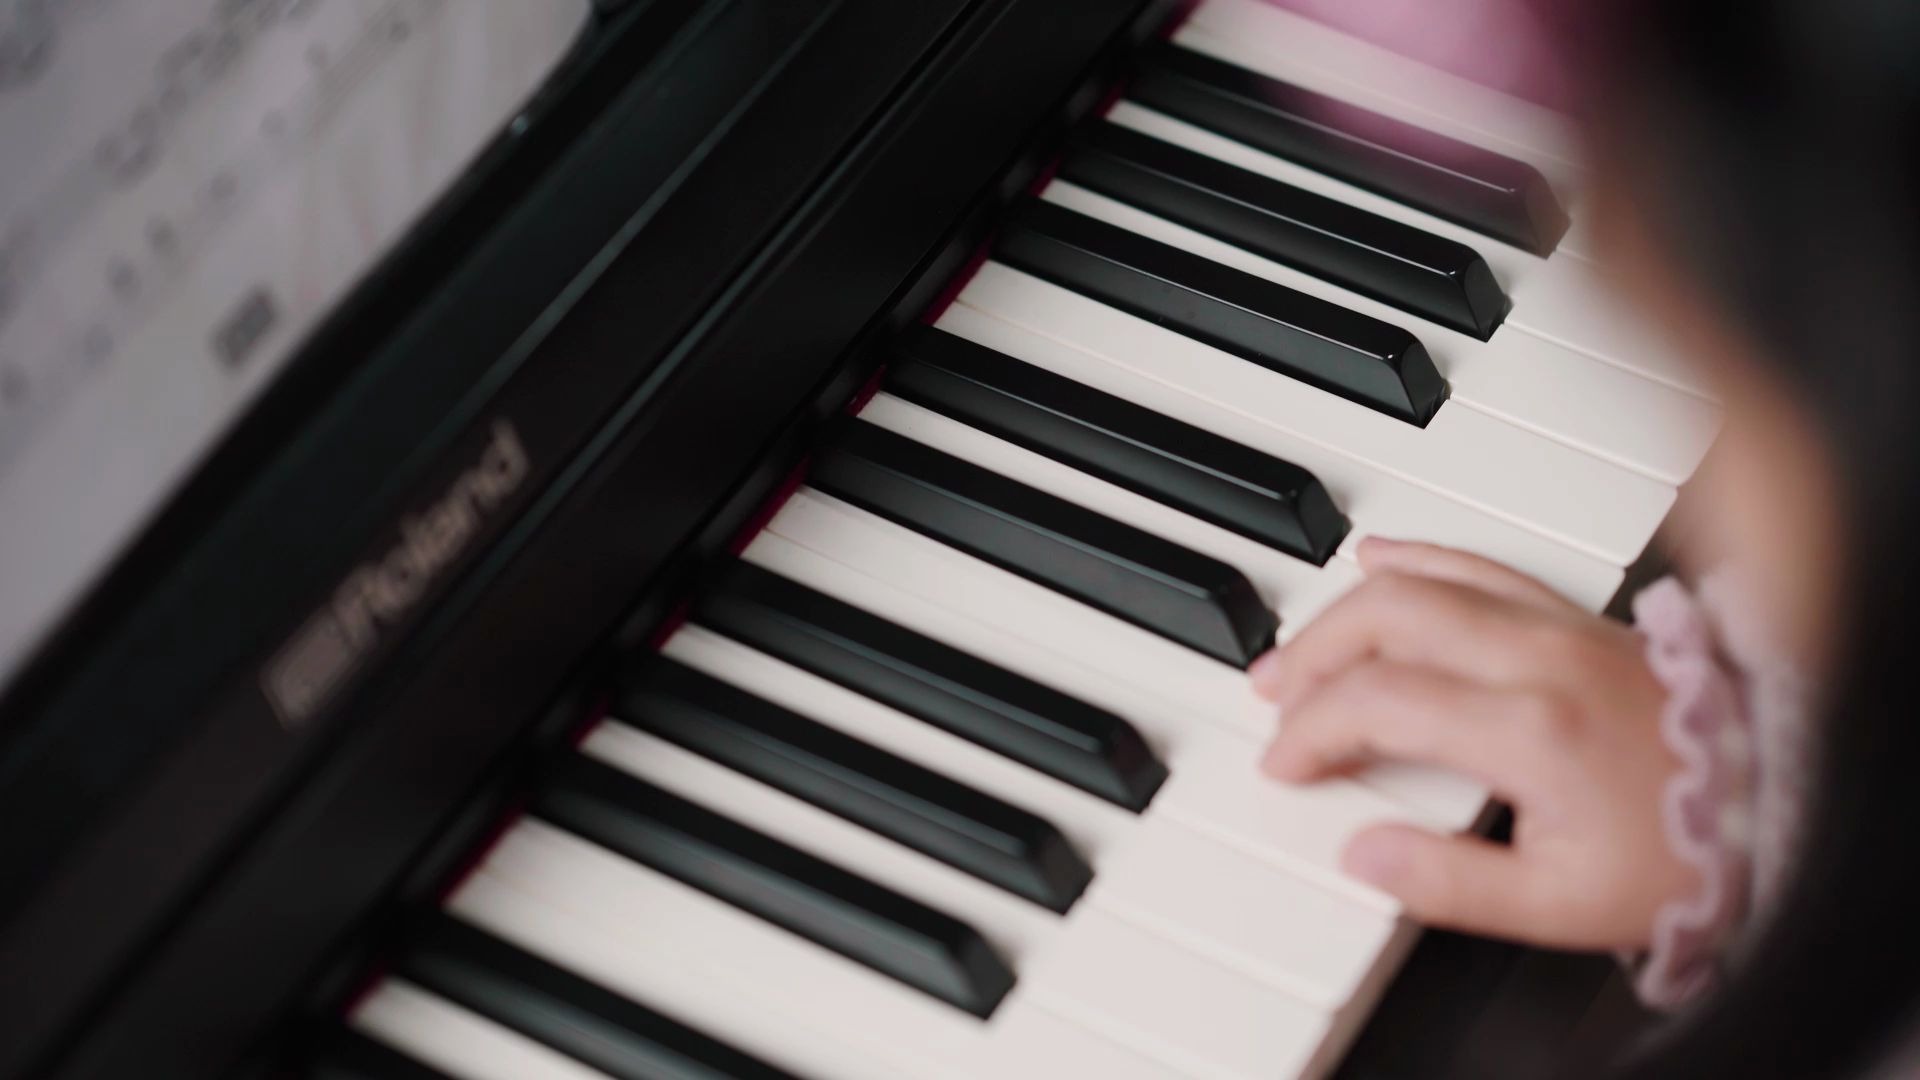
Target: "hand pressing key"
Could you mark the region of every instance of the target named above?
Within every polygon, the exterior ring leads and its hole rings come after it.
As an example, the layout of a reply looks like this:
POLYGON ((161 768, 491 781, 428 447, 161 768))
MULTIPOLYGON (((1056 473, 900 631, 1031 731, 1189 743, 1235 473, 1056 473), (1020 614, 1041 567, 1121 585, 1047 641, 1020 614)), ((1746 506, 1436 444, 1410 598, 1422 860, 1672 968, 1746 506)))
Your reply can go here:
POLYGON ((1474 776, 1514 808, 1515 824, 1510 846, 1471 836, 1442 836, 1410 826, 1377 826, 1354 837, 1343 856, 1346 871, 1396 896, 1420 922, 1555 947, 1629 950, 1647 947, 1655 914, 1665 902, 1699 886, 1698 873, 1670 852, 1662 830, 1661 791, 1680 764, 1663 742, 1658 721, 1666 693, 1645 664, 1642 638, 1625 626, 1587 613, 1525 575, 1476 556, 1428 545, 1366 539, 1357 551, 1367 578, 1286 645, 1263 656, 1250 670, 1259 692, 1277 703, 1281 727, 1263 762, 1270 776, 1300 784, 1388 759, 1437 765, 1474 776))

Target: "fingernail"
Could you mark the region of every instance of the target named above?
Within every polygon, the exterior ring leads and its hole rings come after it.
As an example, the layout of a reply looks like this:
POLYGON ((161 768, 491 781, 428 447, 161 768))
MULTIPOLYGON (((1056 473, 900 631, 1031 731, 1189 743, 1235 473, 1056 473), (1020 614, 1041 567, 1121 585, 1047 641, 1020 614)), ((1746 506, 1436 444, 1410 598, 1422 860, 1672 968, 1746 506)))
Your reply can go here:
POLYGON ((1389 837, 1376 834, 1362 834, 1349 844, 1342 858, 1342 868, 1348 874, 1366 883, 1382 889, 1388 889, 1399 874, 1404 863, 1404 853, 1402 846, 1389 837))
POLYGON ((1265 775, 1284 782, 1292 782, 1297 778, 1298 768, 1291 755, 1286 752, 1278 739, 1269 744, 1261 759, 1260 768, 1265 775))
POLYGON ((1260 770, 1265 774, 1271 777, 1280 778, 1282 773, 1283 759, 1279 752, 1277 743, 1270 743, 1263 752, 1259 765, 1260 770))
POLYGON ((1369 535, 1360 539, 1356 547, 1355 553, 1362 566, 1362 570, 1366 569, 1366 563, 1371 555, 1400 546, 1401 542, 1385 537, 1369 535))
POLYGON ((1247 674, 1253 682, 1257 691, 1264 696, 1272 696, 1272 683, 1277 679, 1279 670, 1279 648, 1274 646, 1258 657, 1247 667, 1247 674))

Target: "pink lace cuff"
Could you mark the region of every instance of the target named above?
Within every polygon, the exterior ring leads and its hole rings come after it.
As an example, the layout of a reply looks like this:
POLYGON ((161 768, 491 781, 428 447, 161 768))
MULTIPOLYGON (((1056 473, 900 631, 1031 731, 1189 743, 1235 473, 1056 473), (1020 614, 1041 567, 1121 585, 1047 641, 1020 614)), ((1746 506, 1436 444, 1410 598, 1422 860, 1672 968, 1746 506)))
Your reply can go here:
POLYGON ((1634 974, 1635 988, 1643 1003, 1667 1010, 1684 1004, 1714 985, 1719 961, 1746 911, 1752 870, 1749 811, 1753 767, 1752 726, 1744 706, 1742 684, 1723 661, 1708 614, 1685 588, 1669 577, 1648 588, 1634 600, 1635 625, 1646 638, 1648 665, 1669 693, 1661 718, 1662 737, 1683 765, 1664 788, 1662 807, 1666 838, 1673 852, 1698 871, 1701 886, 1691 895, 1671 901, 1656 914, 1649 951, 1639 957, 1623 957, 1634 974))

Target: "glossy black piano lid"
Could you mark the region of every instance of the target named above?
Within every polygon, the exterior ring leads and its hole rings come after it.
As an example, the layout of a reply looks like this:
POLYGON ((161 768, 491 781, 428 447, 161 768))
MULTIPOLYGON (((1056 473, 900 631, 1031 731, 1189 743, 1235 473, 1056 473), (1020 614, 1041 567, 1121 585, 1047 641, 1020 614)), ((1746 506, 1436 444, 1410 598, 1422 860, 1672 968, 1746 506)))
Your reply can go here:
POLYGON ((503 147, 502 182, 478 180, 315 339, 299 370, 221 451, 4 711, 11 729, 52 732, 26 786, 0 775, 0 803, 45 825, 0 839, 9 855, 47 838, 59 872, 4 878, 0 946, 0 1075, 35 1067, 53 1076, 219 1075, 230 1063, 271 1052, 273 1025, 322 971, 319 994, 341 993, 355 980, 341 935, 393 890, 423 896, 479 833, 514 778, 511 742, 553 740, 572 720, 592 649, 626 618, 636 641, 671 608, 688 569, 721 548, 791 467, 815 417, 839 408, 879 358, 861 335, 891 333, 927 304, 1055 143, 1062 118, 1090 109, 1131 50, 1172 8, 1155 0, 837 0, 815 33, 771 29, 824 8, 785 0, 651 0, 618 14, 579 89, 548 98, 563 124, 534 123, 503 147), (259 665, 360 561, 389 549, 403 519, 433 497, 499 417, 519 424, 532 460, 532 510, 462 563, 313 723, 289 733, 259 696, 259 665), (655 108, 652 48, 673 44, 672 108, 655 108), (684 39, 652 22, 678 11, 700 14, 684 39), (108 776, 104 794, 67 779, 108 776))

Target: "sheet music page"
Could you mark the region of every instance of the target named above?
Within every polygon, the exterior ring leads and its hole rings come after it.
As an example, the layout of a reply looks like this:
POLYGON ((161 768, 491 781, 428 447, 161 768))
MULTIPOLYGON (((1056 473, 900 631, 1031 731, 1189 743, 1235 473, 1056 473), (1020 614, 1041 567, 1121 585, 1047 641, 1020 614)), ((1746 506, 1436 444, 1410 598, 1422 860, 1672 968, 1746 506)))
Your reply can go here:
POLYGON ((569 51, 590 17, 590 0, 0 0, 0 684, 190 472, 316 324, 513 117, 569 51))

